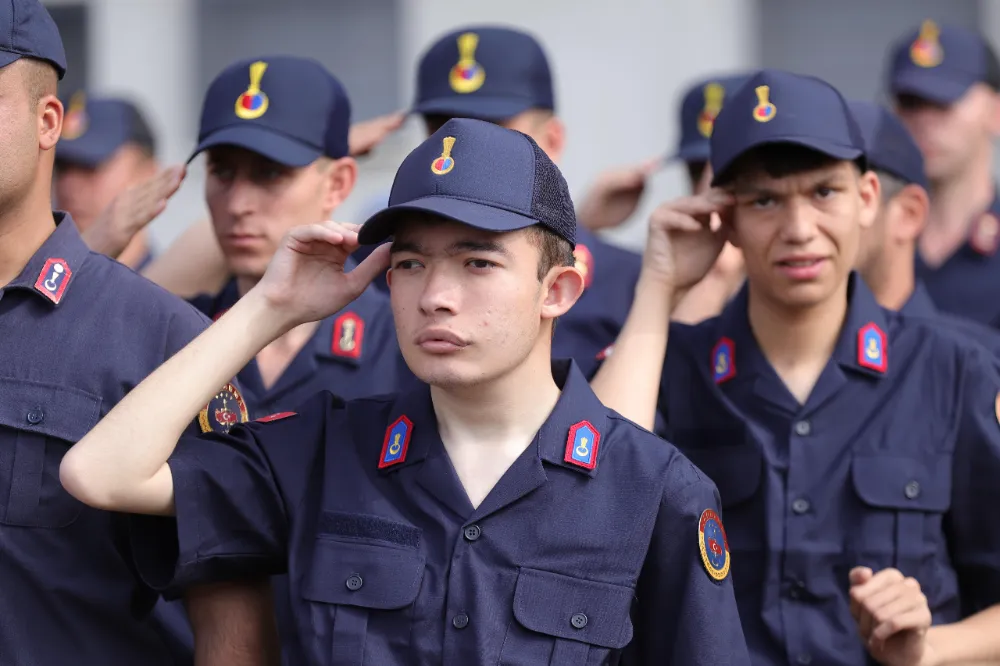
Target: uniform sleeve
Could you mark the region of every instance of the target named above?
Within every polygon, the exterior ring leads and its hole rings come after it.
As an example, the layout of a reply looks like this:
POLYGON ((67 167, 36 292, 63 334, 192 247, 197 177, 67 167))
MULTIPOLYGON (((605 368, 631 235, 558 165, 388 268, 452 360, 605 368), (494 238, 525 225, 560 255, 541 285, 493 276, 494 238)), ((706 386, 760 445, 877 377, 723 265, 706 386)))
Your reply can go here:
POLYGON ((173 599, 181 595, 184 589, 196 584, 265 577, 285 572, 290 518, 304 492, 316 450, 323 444, 322 427, 325 412, 309 408, 316 403, 311 401, 296 415, 265 423, 255 422, 233 428, 228 434, 213 433, 183 438, 168 462, 174 481, 175 518, 133 515, 130 519, 130 541, 136 570, 147 585, 173 599))
POLYGON ((685 459, 680 459, 671 466, 681 469, 679 474, 675 473, 662 499, 649 550, 636 590, 637 604, 633 615, 634 635, 622 661, 623 666, 650 666, 664 664, 683 664, 687 666, 750 665, 749 658, 738 614, 729 568, 730 562, 722 525, 719 495, 713 484, 685 459), (703 541, 706 545, 705 555, 699 545, 703 541))
POLYGON ((961 387, 961 420, 958 439, 952 461, 952 503, 947 519, 949 549, 958 577, 964 617, 1000 602, 1000 514, 995 510, 1000 504, 1000 375, 985 350, 978 350, 968 361, 961 387))

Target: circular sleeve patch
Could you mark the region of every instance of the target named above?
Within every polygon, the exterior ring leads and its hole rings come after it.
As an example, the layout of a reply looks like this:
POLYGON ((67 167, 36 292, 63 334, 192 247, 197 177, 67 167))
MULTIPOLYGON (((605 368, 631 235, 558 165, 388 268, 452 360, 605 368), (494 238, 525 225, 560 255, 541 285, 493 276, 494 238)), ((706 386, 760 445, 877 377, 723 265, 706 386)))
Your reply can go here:
POLYGON ((699 522, 699 547, 703 564, 710 577, 717 581, 723 581, 727 576, 730 569, 730 557, 726 535, 721 519, 714 510, 706 509, 701 515, 699 522))
POLYGON ((202 433, 214 432, 227 434, 233 426, 248 421, 248 411, 244 400, 239 391, 233 384, 229 383, 213 396, 199 414, 198 420, 202 433))

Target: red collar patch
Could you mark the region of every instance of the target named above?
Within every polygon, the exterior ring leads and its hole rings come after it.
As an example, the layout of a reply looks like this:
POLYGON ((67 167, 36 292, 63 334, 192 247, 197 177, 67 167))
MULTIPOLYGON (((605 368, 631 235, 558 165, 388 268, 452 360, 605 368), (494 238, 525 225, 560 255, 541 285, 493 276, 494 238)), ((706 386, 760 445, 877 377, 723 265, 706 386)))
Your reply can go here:
POLYGON ((596 467, 598 450, 601 436, 594 426, 587 421, 581 421, 570 427, 567 440, 564 458, 564 462, 592 471, 596 467))
POLYGON ((970 233, 969 242, 970 246, 978 253, 985 256, 991 256, 995 254, 1000 244, 1000 222, 994 214, 988 212, 980 216, 973 226, 970 233))
POLYGON ((711 357, 712 369, 712 375, 716 384, 720 384, 733 378, 736 376, 735 355, 735 344, 730 338, 722 337, 713 348, 711 357))
POLYGON ((413 427, 412 423, 405 415, 401 415, 387 428, 378 465, 378 469, 384 469, 405 462, 413 427))
POLYGON ((886 351, 887 341, 886 334, 874 323, 868 323, 858 331, 858 342, 857 359, 858 365, 884 374, 887 370, 887 355, 886 351))
POLYGON ((362 352, 365 325, 363 319, 354 312, 345 312, 335 319, 330 351, 335 355, 355 359, 359 358, 362 352))
POLYGON ((72 276, 72 271, 68 263, 64 259, 58 258, 47 259, 34 284, 35 289, 55 304, 59 304, 69 283, 72 276))
POLYGON ((289 411, 271 414, 257 419, 254 421, 261 423, 268 423, 284 419, 294 416, 298 413, 289 411))

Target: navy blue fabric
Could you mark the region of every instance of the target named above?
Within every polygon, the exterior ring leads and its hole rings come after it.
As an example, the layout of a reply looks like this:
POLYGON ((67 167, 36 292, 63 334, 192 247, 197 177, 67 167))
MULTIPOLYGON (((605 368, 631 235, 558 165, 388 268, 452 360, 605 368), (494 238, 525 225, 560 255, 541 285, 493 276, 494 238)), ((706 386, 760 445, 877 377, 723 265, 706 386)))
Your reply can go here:
POLYGON ((710 138, 716 118, 727 98, 731 97, 749 78, 747 75, 741 75, 703 79, 689 88, 683 97, 679 112, 680 139, 673 158, 687 162, 708 162, 710 153, 710 138))
MULTIPOLYGON (((58 481, 61 456, 144 378, 204 329, 209 321, 189 305, 108 258, 88 250, 69 216, 56 213, 57 227, 29 261, 21 274, 0 291, 0 476, 0 580, 0 664, 124 666, 191 663, 191 632, 180 604, 159 604, 151 618, 147 618, 157 596, 137 581, 131 569, 123 525, 114 514, 90 509, 69 495, 58 481)), ((188 434, 201 431, 195 422, 188 434)))
POLYGON ((37 0, 1 0, 0 5, 0 67, 4 67, 23 57, 28 57, 49 62, 56 70, 61 80, 66 72, 66 58, 61 36, 55 23, 42 3, 37 0))
POLYGON ((996 404, 1000 383, 993 355, 975 342, 949 331, 940 324, 881 309, 861 279, 852 276, 848 313, 836 349, 804 405, 792 396, 758 346, 747 318, 748 293, 745 289, 715 318, 694 326, 672 325, 659 402, 672 441, 719 487, 733 560, 733 579, 743 627, 754 664, 872 665, 850 614, 848 573, 854 566, 894 567, 919 580, 936 624, 951 623, 1000 601, 1000 520, 982 509, 1000 503, 1000 431, 996 404), (860 363, 859 333, 872 323, 884 334, 885 373, 860 363), (719 341, 730 340, 729 357, 719 368, 734 368, 731 378, 716 384, 719 341))
POLYGON ((154 144, 148 125, 137 106, 128 100, 113 98, 79 99, 83 102, 80 108, 74 108, 74 101, 68 105, 64 122, 63 135, 56 147, 56 162, 87 167, 95 167, 110 159, 122 146, 131 143, 152 148, 154 144), (67 129, 72 126, 74 131, 67 136, 67 129))
POLYGON ((962 97, 973 84, 995 78, 998 73, 990 71, 990 58, 989 47, 983 37, 977 32, 953 25, 940 25, 926 20, 923 25, 910 31, 890 51, 888 67, 888 82, 890 91, 896 95, 907 94, 941 104, 950 104, 962 97))
POLYGON ((929 187, 926 175, 922 153, 908 130, 895 115, 880 105, 865 101, 850 101, 849 107, 860 129, 870 168, 886 172, 900 179, 905 183, 919 185, 928 191, 929 187))
POLYGON ((296 615, 296 635, 286 638, 290 662, 298 665, 509 664, 547 663, 562 666, 618 664, 748 665, 729 578, 717 581, 706 573, 698 547, 700 517, 709 509, 718 512, 716 489, 674 448, 602 406, 576 368, 561 362, 553 370, 563 395, 535 438, 478 507, 472 508, 439 437, 428 386, 395 396, 342 403, 328 394, 315 397, 294 417, 232 429, 228 436, 183 439, 169 462, 175 483, 177 522, 133 517, 133 543, 158 545, 136 551, 139 567, 148 582, 170 591, 200 581, 289 572, 289 601, 296 615), (581 443, 572 429, 585 423, 592 440, 582 443, 595 464, 592 470, 566 462, 567 446, 581 443), (380 469, 390 437, 401 424, 409 435, 397 464, 380 469))

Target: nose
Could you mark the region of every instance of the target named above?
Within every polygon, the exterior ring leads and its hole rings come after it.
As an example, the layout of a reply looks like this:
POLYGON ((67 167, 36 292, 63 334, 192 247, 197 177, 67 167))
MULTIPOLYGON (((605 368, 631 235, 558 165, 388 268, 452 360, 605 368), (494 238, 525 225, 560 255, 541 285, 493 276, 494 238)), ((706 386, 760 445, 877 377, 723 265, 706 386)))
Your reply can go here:
POLYGON ((804 198, 796 197, 791 199, 786 208, 786 218, 782 227, 782 240, 792 245, 805 245, 814 238, 817 232, 817 212, 812 203, 804 198))
POLYGON ((455 275, 444 266, 435 266, 429 265, 425 271, 425 279, 419 299, 419 307, 424 315, 433 315, 441 313, 456 314, 459 297, 459 276, 455 275))
POLYGON ((254 210, 255 193, 255 186, 246 178, 238 176, 232 180, 227 189, 227 210, 232 216, 237 217, 244 215, 254 210))

